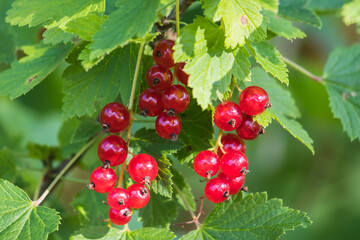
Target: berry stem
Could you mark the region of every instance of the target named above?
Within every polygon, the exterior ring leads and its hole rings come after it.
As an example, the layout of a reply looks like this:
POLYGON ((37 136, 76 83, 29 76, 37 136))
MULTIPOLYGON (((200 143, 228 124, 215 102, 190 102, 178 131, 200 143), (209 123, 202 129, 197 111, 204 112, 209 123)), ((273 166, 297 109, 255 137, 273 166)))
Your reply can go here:
POLYGON ((62 177, 77 160, 95 143, 96 143, 99 138, 103 135, 103 132, 100 132, 99 134, 92 139, 79 150, 75 155, 67 164, 62 170, 51 183, 48 187, 39 198, 35 201, 33 201, 33 205, 38 207, 47 196, 62 177))
POLYGON ((42 172, 42 174, 40 180, 37 185, 34 193, 33 199, 38 199, 39 197, 40 192, 41 188, 42 185, 45 177, 48 170, 48 168, 44 168, 42 172))
POLYGON ((310 72, 301 66, 291 60, 286 58, 287 57, 283 57, 283 59, 286 63, 307 76, 312 79, 319 83, 324 84, 322 77, 316 75, 310 72))
POLYGON ((179 13, 180 0, 176 0, 176 24, 177 38, 181 37, 180 36, 180 11, 179 13))
MULTIPOLYGON (((127 138, 126 142, 129 147, 131 136, 131 132, 132 124, 134 117, 133 109, 134 103, 135 94, 136 86, 140 68, 141 61, 145 44, 145 42, 142 42, 139 49, 137 59, 134 77, 129 102, 129 108, 128 106, 129 114, 129 123, 127 131, 127 138)), ((124 161, 121 166, 120 174, 119 176, 118 187, 121 187, 124 173, 126 166, 126 161, 124 161)))
POLYGON ((216 139, 216 143, 213 149, 214 149, 214 151, 216 154, 219 147, 220 149, 224 155, 224 153, 225 153, 222 146, 221 142, 221 138, 224 132, 222 132, 224 131, 220 129, 217 140, 216 139))

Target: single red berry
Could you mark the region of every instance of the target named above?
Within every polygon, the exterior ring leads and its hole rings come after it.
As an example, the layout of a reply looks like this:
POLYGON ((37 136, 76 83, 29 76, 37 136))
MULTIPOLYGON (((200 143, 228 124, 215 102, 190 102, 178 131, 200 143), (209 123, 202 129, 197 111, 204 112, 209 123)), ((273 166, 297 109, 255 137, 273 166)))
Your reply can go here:
POLYGON ((107 198, 107 202, 110 207, 110 208, 114 209, 119 210, 123 209, 127 207, 129 203, 129 195, 127 191, 125 189, 121 188, 114 188, 108 193, 107 198))
POLYGON ((237 133, 240 138, 247 140, 252 140, 256 138, 259 134, 260 133, 265 133, 264 129, 255 121, 253 119, 251 116, 244 114, 243 115, 243 120, 239 127, 236 130, 237 133))
POLYGON ((156 64, 157 64, 165 68, 172 68, 175 64, 173 58, 173 47, 175 43, 173 40, 163 40, 156 45, 153 51, 153 58, 156 64))
POLYGON ((151 117, 159 115, 164 110, 162 98, 162 94, 154 90, 149 88, 149 89, 144 90, 140 95, 138 99, 138 103, 140 110, 141 108, 140 115, 141 115, 145 117, 147 116, 151 116, 151 117))
POLYGON ((94 189, 96 192, 103 193, 109 192, 115 185, 116 183, 117 177, 113 169, 109 168, 103 169, 102 167, 98 167, 91 173, 90 180, 89 189, 94 189))
POLYGON ((186 88, 180 85, 173 85, 168 88, 165 91, 163 99, 164 105, 165 110, 168 110, 168 113, 172 114, 184 112, 188 106, 190 101, 190 97, 186 88))
POLYGON ((124 162, 126 159, 128 152, 128 148, 126 142, 120 137, 116 135, 110 135, 106 137, 99 143, 98 148, 98 155, 101 161, 106 164, 110 164, 110 166, 116 166, 124 162))
POLYGON ((232 151, 231 152, 224 154, 222 158, 221 157, 220 166, 221 170, 223 173, 231 178, 235 178, 247 173, 248 165, 248 160, 244 153, 240 152, 232 151))
POLYGON ((148 189, 148 188, 141 184, 133 184, 127 188, 130 198, 129 203, 129 207, 137 209, 142 208, 148 204, 150 197, 150 193, 148 189))
POLYGON ((157 91, 163 91, 167 88, 171 86, 173 82, 173 76, 170 70, 156 65, 150 68, 147 72, 146 76, 146 80, 150 88, 151 88, 157 91))
POLYGON ((242 110, 247 114, 253 116, 258 115, 264 112, 266 108, 272 107, 271 106, 270 102, 269 104, 269 99, 268 95, 266 91, 260 87, 256 86, 252 86, 245 88, 241 93, 239 99, 239 103, 242 110))
POLYGON ((230 189, 229 185, 225 180, 218 178, 213 178, 206 184, 205 189, 205 194, 208 199, 212 202, 216 203, 220 203, 226 200, 229 196, 230 189))
POLYGON ((158 116, 156 120, 155 125, 156 130, 160 137, 167 139, 171 139, 173 141, 177 141, 178 137, 179 132, 180 134, 181 128, 181 122, 180 118, 176 115, 172 116, 169 116, 165 111, 158 116))
POLYGON ((136 154, 130 161, 128 165, 128 171, 131 178, 136 182, 149 185, 151 181, 153 181, 156 177, 158 173, 158 166, 156 160, 151 156, 147 154, 136 154))
POLYGON ((235 103, 230 101, 226 101, 221 103, 215 108, 214 117, 214 122, 216 126, 225 131, 232 131, 236 129, 241 123, 242 119, 242 113, 241 109, 238 104, 235 103))
POLYGON ((242 175, 239 177, 235 178, 231 178, 226 175, 222 172, 220 171, 217 177, 226 181, 229 185, 230 189, 229 194, 232 195, 233 195, 239 192, 243 186, 245 181, 245 177, 246 176, 242 175))
POLYGON ((132 215, 131 209, 129 207, 125 207, 124 209, 118 210, 111 208, 110 207, 109 214, 109 218, 111 222, 117 225, 124 225, 128 223, 131 219, 132 215))
POLYGON ((197 154, 194 160, 193 164, 195 172, 199 175, 203 177, 209 178, 215 175, 218 171, 220 167, 220 161, 217 155, 213 152, 208 150, 204 150, 197 154))
POLYGON ((178 62, 175 66, 175 68, 174 72, 177 79, 182 83, 187 86, 188 85, 188 81, 189 75, 184 72, 183 69, 185 65, 185 63, 183 62, 179 63, 178 62))
MULTIPOLYGON (((221 158, 224 154, 229 152, 232 151, 239 151, 245 153, 246 151, 246 147, 244 142, 240 137, 235 134, 229 133, 228 133, 221 136, 221 140, 222 148, 218 148, 217 153, 219 158, 221 159, 221 158)), ((244 119, 244 117, 242 121, 243 123, 244 119)))
POLYGON ((100 116, 100 121, 104 130, 107 130, 113 133, 116 133, 126 129, 129 124, 129 113, 125 106, 119 103, 114 102, 106 105, 105 105, 101 111, 100 116))

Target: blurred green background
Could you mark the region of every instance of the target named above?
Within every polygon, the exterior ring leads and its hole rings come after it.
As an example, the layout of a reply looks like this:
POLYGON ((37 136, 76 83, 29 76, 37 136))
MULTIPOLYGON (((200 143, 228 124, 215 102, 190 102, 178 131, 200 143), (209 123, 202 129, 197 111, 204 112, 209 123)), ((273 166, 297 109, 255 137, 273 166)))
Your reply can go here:
MULTIPOLYGON (((308 78, 290 67, 290 89, 302 114, 300 121, 314 141, 315 155, 313 156, 309 150, 274 122, 267 128, 267 134, 247 143, 247 153, 251 166, 251 172, 247 177, 246 183, 250 192, 267 191, 270 198, 281 198, 286 206, 307 212, 313 222, 312 226, 307 229, 298 228, 294 231, 289 231, 281 239, 354 239, 360 235, 360 193, 358 185, 360 181, 360 148, 359 141, 351 142, 343 131, 339 120, 334 120, 328 104, 328 97, 324 87, 308 78)), ((24 157, 26 143, 30 142, 55 146, 59 145, 59 133, 61 126, 62 84, 61 73, 67 65, 64 63, 44 81, 26 95, 12 101, 5 97, 0 97, 0 150, 5 146, 14 151, 18 166, 18 177, 15 183, 27 191, 31 198, 41 174, 42 163, 38 160, 24 157)), ((303 25, 298 26, 309 36, 305 39, 292 42, 277 38, 271 40, 276 45, 282 54, 320 76, 330 51, 339 46, 350 46, 360 40, 353 26, 346 28, 341 19, 333 14, 321 14, 323 25, 321 30, 303 25)), ((90 174, 86 167, 97 163, 96 145, 84 157, 78 167, 73 170, 66 178, 84 179, 83 182, 76 183, 64 180, 44 204, 61 212, 62 220, 60 231, 50 235, 51 239, 65 239, 80 226, 69 203, 75 194, 84 188, 90 174)), ((175 162, 175 167, 180 170, 187 179, 194 179, 191 183, 195 197, 200 198, 205 184, 199 182, 200 178, 186 167, 175 162)), ((33 44, 38 41, 37 30, 25 32, 19 29, 18 38, 26 44, 33 44)), ((189 214, 181 208, 176 222, 191 220, 189 214)), ((199 8, 192 8, 183 19, 187 21, 199 12, 199 8)), ((170 227, 177 233, 185 233, 194 226, 177 227, 170 227)), ((213 205, 206 201, 205 212, 209 213, 213 205)), ((129 229, 140 227, 133 219, 129 229)), ((133 130, 144 126, 136 123, 133 130)), ((0 70, 9 67, 0 63, 0 70)), ((72 123, 68 123, 67 129, 70 133, 72 123)))

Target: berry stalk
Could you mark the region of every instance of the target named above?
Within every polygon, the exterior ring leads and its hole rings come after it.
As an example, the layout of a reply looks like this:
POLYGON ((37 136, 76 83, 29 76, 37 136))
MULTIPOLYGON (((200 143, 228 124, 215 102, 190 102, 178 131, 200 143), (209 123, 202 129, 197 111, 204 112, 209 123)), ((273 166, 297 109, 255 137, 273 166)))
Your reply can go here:
POLYGON ((301 66, 291 60, 286 58, 283 55, 283 59, 286 63, 307 76, 312 79, 319 83, 324 84, 322 77, 316 75, 310 72, 301 66))
MULTIPOLYGON (((126 142, 129 147, 131 136, 131 132, 132 124, 134 116, 133 110, 135 94, 136 86, 140 68, 141 61, 145 44, 145 42, 142 42, 140 46, 137 58, 136 66, 133 81, 130 98, 129 100, 129 104, 128 108, 130 117, 129 118, 129 123, 127 131, 127 138, 126 142)), ((119 176, 118 187, 120 188, 122 184, 122 182, 124 171, 126 167, 126 161, 124 161, 121 166, 120 174, 119 176)))

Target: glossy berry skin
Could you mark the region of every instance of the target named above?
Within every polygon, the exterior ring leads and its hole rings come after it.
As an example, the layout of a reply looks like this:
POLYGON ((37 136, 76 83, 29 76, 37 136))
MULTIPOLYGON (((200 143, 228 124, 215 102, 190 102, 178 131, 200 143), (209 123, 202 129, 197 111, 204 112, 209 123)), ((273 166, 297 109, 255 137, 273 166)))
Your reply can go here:
POLYGON ((128 152, 128 148, 126 142, 120 137, 116 135, 110 135, 102 139, 98 146, 98 155, 101 161, 104 162, 107 160, 110 162, 110 166, 116 166, 124 162, 127 156, 128 152))
POLYGON ((242 171, 248 169, 248 160, 244 153, 240 152, 232 151, 231 152, 224 154, 220 162, 220 167, 222 172, 229 177, 232 178, 241 177, 239 176, 243 175, 242 171))
POLYGON ((175 65, 173 58, 173 47, 175 43, 173 40, 163 40, 156 45, 153 51, 153 58, 156 64, 158 64, 158 65, 168 69, 174 67, 175 65))
POLYGON ((241 124, 242 118, 242 113, 241 109, 238 104, 235 103, 230 101, 226 101, 221 103, 215 108, 214 117, 214 122, 216 126, 225 131, 232 131, 236 129, 241 124))
POLYGON ((163 104, 162 98, 162 94, 154 90, 149 88, 149 89, 144 90, 140 95, 138 99, 138 103, 139 107, 141 110, 140 115, 145 116, 143 117, 149 116, 154 117, 152 116, 157 116, 161 113, 162 113, 164 109, 163 104))
POLYGON ((107 202, 110 207, 110 208, 114 209, 119 210, 123 209, 127 207, 129 203, 129 195, 127 191, 125 189, 121 188, 112 188, 114 189, 110 190, 107 196, 107 202))
POLYGON ((156 130, 160 137, 167 139, 172 139, 170 140, 176 141, 181 130, 181 122, 180 118, 176 115, 172 116, 170 116, 165 112, 159 115, 156 120, 155 125, 156 130))
POLYGON ((125 207, 124 209, 118 210, 111 208, 110 207, 109 214, 109 218, 111 222, 117 225, 124 225, 128 223, 131 219, 132 215, 131 209, 129 207, 125 207))
POLYGON ((256 121, 255 122, 251 116, 244 114, 243 115, 243 120, 239 127, 236 130, 236 132, 240 138, 247 140, 252 140, 256 138, 262 130, 262 127, 256 121))
POLYGON ((226 200, 229 195, 230 188, 228 183, 224 180, 219 178, 213 178, 206 184, 205 189, 205 195, 208 199, 209 200, 214 203, 220 203, 226 200))
POLYGON ((130 161, 128 165, 128 171, 131 178, 136 182, 143 184, 148 184, 155 179, 158 173, 158 166, 156 160, 151 156, 147 154, 136 154, 130 161))
POLYGON ((177 79, 182 83, 187 86, 188 85, 188 81, 189 75, 184 72, 183 69, 185 65, 185 63, 183 62, 179 63, 178 62, 175 66, 174 73, 177 79))
POLYGON ((117 177, 113 169, 110 168, 106 169, 101 168, 103 167, 98 167, 91 173, 90 180, 90 184, 89 188, 94 189, 96 192, 103 193, 109 192, 115 185, 117 180, 117 177))
POLYGON ((185 87, 184 87, 180 85, 173 85, 168 88, 165 91, 163 99, 164 106, 165 110, 172 110, 176 113, 180 113, 184 111, 185 111, 188 106, 190 101, 190 97, 188 92, 185 87))
POLYGON ((268 94, 267 94, 265 90, 260 87, 256 86, 252 86, 245 88, 241 93, 239 99, 239 104, 242 110, 247 114, 253 116, 258 115, 264 112, 266 108, 270 107, 268 94))
POLYGON ((106 105, 105 105, 101 111, 100 116, 100 121, 104 129, 109 131, 113 133, 117 133, 125 129, 126 129, 129 124, 129 113, 125 106, 119 103, 114 102, 106 105))
POLYGON ((147 187, 141 184, 133 184, 127 188, 128 194, 129 192, 130 199, 129 203, 129 207, 137 209, 141 208, 145 206, 146 206, 149 201, 150 197, 150 193, 147 187))
POLYGON ((243 186, 245 181, 245 177, 246 176, 242 175, 239 177, 235 178, 231 178, 227 176, 222 172, 220 171, 217 177, 226 181, 229 185, 230 189, 229 194, 232 195, 233 195, 239 192, 243 186))
POLYGON ((157 65, 150 67, 146 75, 146 80, 150 88, 151 88, 159 92, 163 91, 172 85, 173 81, 173 76, 170 70, 157 65))
POLYGON ((222 149, 218 148, 217 153, 219 158, 221 159, 221 158, 224 154, 229 152, 232 151, 237 151, 245 153, 246 151, 246 147, 244 142, 240 137, 235 134, 229 133, 222 135, 221 138, 222 149))
POLYGON ((215 175, 218 171, 220 167, 220 161, 218 157, 214 152, 207 150, 203 151, 202 151, 196 155, 195 159, 193 164, 195 172, 199 175, 206 178, 206 177, 209 178, 215 175))

